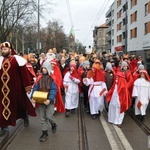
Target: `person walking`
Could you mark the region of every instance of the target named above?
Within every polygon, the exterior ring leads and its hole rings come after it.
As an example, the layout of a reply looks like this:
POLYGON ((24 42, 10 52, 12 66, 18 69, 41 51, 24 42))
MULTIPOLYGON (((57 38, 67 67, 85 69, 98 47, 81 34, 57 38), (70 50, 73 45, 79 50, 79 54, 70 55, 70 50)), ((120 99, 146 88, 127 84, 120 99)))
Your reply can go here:
POLYGON ((83 83, 87 86, 89 86, 88 95, 89 104, 90 108, 90 112, 92 119, 96 119, 99 115, 100 117, 102 110, 103 112, 104 104, 104 97, 105 97, 107 93, 107 89, 105 81, 105 70, 104 72, 103 67, 100 61, 100 60, 97 59, 93 64, 92 67, 92 69, 88 71, 87 76, 88 77, 83 78, 83 83))
POLYGON ((27 111, 30 116, 36 116, 35 110, 26 93, 30 93, 32 87, 31 78, 31 77, 28 70, 26 66, 26 62, 27 62, 23 57, 16 55, 14 50, 12 44, 8 42, 5 42, 0 45, 1 52, 0 61, 0 77, 1 75, 0 82, 0 128, 1 126, 0 136, 4 135, 6 131, 6 130, 9 125, 14 126, 16 125, 16 120, 20 118, 24 119, 25 120, 27 115, 26 113, 27 111))
POLYGON ((143 69, 139 71, 139 75, 140 75, 138 79, 135 80, 133 88, 132 97, 136 98, 135 99, 135 104, 134 106, 135 110, 135 114, 137 118, 138 119, 143 122, 145 121, 145 117, 147 108, 149 103, 150 95, 150 79, 148 74, 146 70, 144 69, 143 69))
POLYGON ((32 94, 31 93, 31 98, 34 103, 36 102, 34 95, 35 90, 36 91, 40 91, 47 92, 49 93, 47 98, 43 103, 39 103, 38 105, 40 113, 41 123, 42 130, 42 134, 39 140, 41 141, 39 142, 43 142, 47 139, 48 135, 48 124, 50 123, 52 128, 52 132, 55 133, 57 128, 56 119, 55 121, 54 112, 54 107, 55 101, 54 101, 56 96, 57 88, 55 83, 51 77, 50 75, 51 71, 51 66, 49 62, 50 61, 45 61, 42 66, 41 69, 41 73, 37 78, 33 87, 32 94))
POLYGON ((69 117, 70 113, 70 112, 74 112, 77 107, 78 107, 79 99, 79 88, 78 84, 80 83, 80 77, 78 73, 76 68, 76 64, 75 60, 72 60, 70 63, 70 67, 68 71, 65 75, 63 80, 63 84, 65 89, 65 101, 66 117, 69 117))
POLYGON ((124 120, 125 111, 129 108, 130 104, 130 97, 128 89, 128 84, 126 80, 124 72, 118 71, 115 76, 115 78, 114 82, 112 86, 108 92, 106 98, 107 102, 109 102, 108 113, 108 122, 112 123, 120 127, 122 126, 123 118, 124 120))

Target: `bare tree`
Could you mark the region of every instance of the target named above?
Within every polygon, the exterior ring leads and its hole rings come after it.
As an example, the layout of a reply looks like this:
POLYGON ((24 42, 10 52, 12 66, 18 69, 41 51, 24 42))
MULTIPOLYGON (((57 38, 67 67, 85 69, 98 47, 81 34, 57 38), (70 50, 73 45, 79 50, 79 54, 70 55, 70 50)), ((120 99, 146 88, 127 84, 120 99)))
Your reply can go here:
POLYGON ((46 30, 46 37, 42 39, 41 37, 42 43, 45 43, 45 47, 42 48, 44 48, 48 50, 48 49, 53 48, 55 47, 58 51, 62 49, 64 46, 65 48, 67 44, 66 43, 66 36, 64 32, 62 23, 61 22, 57 20, 52 20, 54 21, 49 21, 45 30, 46 30))
POLYGON ((16 34, 18 30, 18 27, 25 22, 27 22, 32 19, 34 11, 36 10, 36 4, 34 0, 1 0, 0 5, 0 41, 12 40, 13 35, 14 37, 14 33, 16 34))

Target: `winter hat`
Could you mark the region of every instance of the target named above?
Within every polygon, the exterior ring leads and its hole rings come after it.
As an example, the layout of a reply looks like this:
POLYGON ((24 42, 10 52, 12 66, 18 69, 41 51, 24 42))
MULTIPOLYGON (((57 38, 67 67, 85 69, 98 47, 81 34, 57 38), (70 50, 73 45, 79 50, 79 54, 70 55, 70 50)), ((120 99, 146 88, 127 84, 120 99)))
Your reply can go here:
POLYGON ((91 63, 87 60, 85 61, 81 64, 82 67, 85 68, 91 63))
POLYGON ((123 61, 121 64, 121 69, 126 66, 128 67, 128 65, 126 61, 123 61))
POLYGON ((109 62, 107 62, 105 70, 112 70, 112 64, 109 62))
POLYGON ((50 65, 49 60, 48 62, 47 60, 43 63, 42 68, 46 68, 48 71, 49 76, 50 75, 52 68, 51 67, 51 63, 50 65))
POLYGON ((138 67, 138 70, 144 69, 144 65, 140 64, 138 67))

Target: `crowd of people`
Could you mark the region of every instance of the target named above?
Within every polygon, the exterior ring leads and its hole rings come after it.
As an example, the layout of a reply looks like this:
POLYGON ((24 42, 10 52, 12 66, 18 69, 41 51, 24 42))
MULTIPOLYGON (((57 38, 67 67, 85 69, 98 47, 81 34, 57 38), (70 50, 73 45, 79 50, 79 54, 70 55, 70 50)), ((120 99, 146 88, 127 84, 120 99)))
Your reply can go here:
POLYGON ((8 130, 9 125, 16 126, 16 119, 22 118, 26 127, 29 123, 28 115, 32 116, 36 116, 36 110, 38 107, 40 114, 42 135, 40 137, 40 142, 44 142, 48 136, 48 129, 49 123, 51 124, 52 132, 55 133, 57 129, 57 125, 54 113, 59 112, 64 113, 66 117, 70 117, 74 113, 75 113, 79 103, 79 94, 83 92, 84 102, 84 110, 91 115, 92 120, 99 117, 105 108, 108 113, 108 122, 121 127, 124 119, 125 113, 130 107, 133 107, 136 116, 141 122, 145 121, 146 110, 149 103, 150 95, 150 80, 149 75, 143 63, 143 60, 141 56, 133 55, 124 55, 120 56, 111 53, 107 54, 106 52, 100 53, 92 53, 78 54, 74 52, 68 52, 64 49, 58 54, 56 48, 50 49, 46 53, 42 53, 38 56, 33 53, 20 55, 15 53, 12 44, 8 42, 5 42, 0 45, 1 52, 0 61, 0 93, 0 126, 1 128, 0 137, 8 130), (35 99, 34 95, 35 91, 40 91, 49 93, 45 100, 41 103, 38 103, 35 99))

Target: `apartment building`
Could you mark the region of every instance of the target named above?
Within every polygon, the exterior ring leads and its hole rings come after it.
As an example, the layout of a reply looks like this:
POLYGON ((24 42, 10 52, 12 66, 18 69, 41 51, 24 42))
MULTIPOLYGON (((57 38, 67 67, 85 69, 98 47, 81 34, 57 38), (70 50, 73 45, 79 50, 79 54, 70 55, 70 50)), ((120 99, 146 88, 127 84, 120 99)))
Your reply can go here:
POLYGON ((101 53, 105 51, 106 50, 105 46, 106 48, 106 37, 107 33, 106 35, 106 29, 109 28, 105 25, 107 24, 103 24, 101 25, 97 27, 96 26, 93 32, 94 42, 94 48, 96 52, 100 52, 101 53))
POLYGON ((132 54, 130 53, 135 53, 144 57, 150 55, 150 0, 115 0, 106 14, 106 26, 107 24, 108 28, 106 31, 107 35, 106 42, 106 49, 107 49, 114 53, 115 52, 122 52, 132 54))

